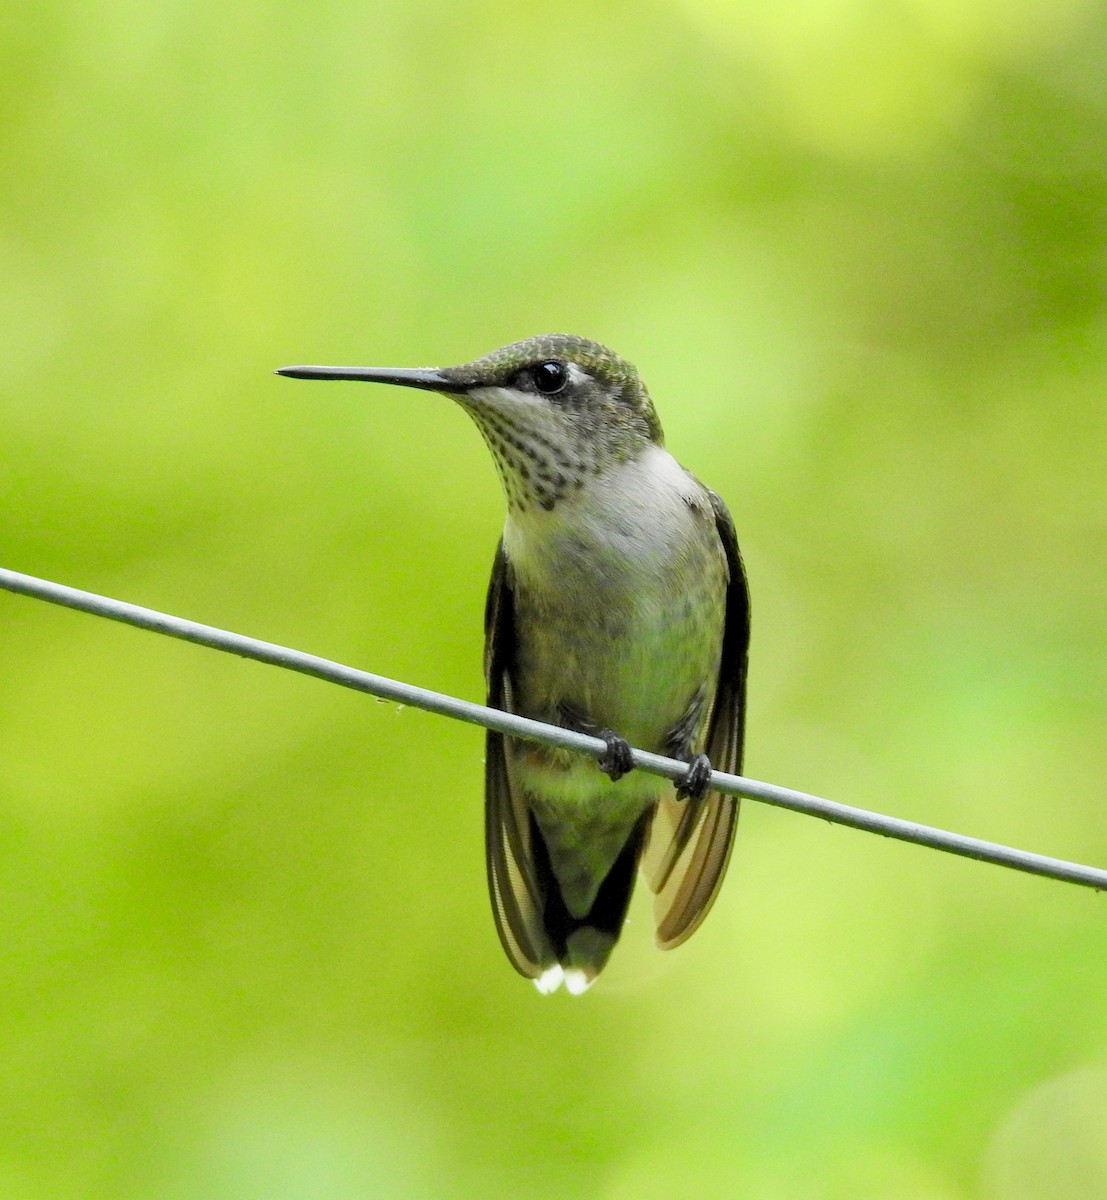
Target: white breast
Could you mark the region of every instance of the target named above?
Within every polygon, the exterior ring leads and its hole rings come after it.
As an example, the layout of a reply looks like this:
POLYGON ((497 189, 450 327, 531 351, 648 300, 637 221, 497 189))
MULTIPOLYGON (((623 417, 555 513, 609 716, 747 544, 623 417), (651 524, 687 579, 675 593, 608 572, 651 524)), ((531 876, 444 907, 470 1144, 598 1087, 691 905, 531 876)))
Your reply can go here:
POLYGON ((517 695, 523 711, 552 720, 557 705, 566 701, 599 727, 609 727, 652 748, 680 719, 698 687, 714 678, 720 641, 727 567, 705 491, 663 448, 653 446, 636 459, 594 480, 551 510, 509 515, 504 542, 514 575, 517 636, 517 695))
POLYGON ((653 445, 633 460, 612 468, 599 478, 588 478, 583 488, 548 512, 537 507, 509 514, 504 528, 504 546, 519 582, 543 589, 553 583, 564 589, 582 567, 589 572, 588 590, 594 589, 597 566, 614 586, 626 571, 638 582, 671 561, 691 535, 697 515, 694 506, 703 504, 702 488, 663 447, 653 445))

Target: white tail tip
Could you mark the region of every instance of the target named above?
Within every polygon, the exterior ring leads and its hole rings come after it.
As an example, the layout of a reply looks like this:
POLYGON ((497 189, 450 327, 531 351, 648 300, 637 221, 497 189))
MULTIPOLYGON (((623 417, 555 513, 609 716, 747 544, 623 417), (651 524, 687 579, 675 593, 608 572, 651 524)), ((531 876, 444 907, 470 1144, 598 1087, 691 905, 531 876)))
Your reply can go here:
POLYGON ((550 994, 557 990, 565 978, 563 970, 560 964, 555 964, 544 971, 534 982, 537 989, 542 995, 550 994))
POLYGON ((551 994, 563 985, 570 995, 580 995, 589 988, 594 980, 589 978, 582 970, 571 968, 566 972, 559 963, 548 968, 533 981, 540 994, 551 994))

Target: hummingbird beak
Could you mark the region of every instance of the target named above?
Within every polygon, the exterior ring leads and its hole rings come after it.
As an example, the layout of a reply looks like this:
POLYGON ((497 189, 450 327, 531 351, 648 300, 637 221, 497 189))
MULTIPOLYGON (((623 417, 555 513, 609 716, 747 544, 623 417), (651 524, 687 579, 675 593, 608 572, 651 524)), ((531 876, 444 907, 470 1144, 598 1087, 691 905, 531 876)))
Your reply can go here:
POLYGON ((275 373, 284 376, 302 379, 348 380, 398 385, 434 391, 460 393, 466 391, 465 386, 435 368, 390 368, 323 366, 290 366, 277 369, 275 373))

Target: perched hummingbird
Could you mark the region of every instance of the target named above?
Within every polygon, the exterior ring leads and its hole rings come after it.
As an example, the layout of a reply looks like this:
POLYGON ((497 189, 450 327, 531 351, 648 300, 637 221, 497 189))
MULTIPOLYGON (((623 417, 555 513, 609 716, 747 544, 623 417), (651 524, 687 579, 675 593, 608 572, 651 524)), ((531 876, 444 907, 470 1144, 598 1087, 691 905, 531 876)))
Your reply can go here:
POLYGON ((544 335, 513 343, 463 366, 441 368, 286 367, 277 373, 298 378, 360 380, 448 393, 474 419, 492 454, 506 494, 508 512, 487 595, 484 660, 489 705, 591 734, 608 743, 598 765, 580 755, 487 732, 485 780, 487 870, 492 906, 502 946, 514 967, 544 991, 583 992, 602 970, 621 931, 639 866, 655 894, 656 941, 663 950, 679 945, 699 926, 718 892, 732 848, 739 801, 708 790, 711 766, 734 773, 741 767, 750 602, 733 524, 723 501, 670 456, 651 400, 634 367, 603 346, 577 336, 544 335), (630 745, 687 761, 690 769, 679 787, 654 775, 630 771, 630 745))

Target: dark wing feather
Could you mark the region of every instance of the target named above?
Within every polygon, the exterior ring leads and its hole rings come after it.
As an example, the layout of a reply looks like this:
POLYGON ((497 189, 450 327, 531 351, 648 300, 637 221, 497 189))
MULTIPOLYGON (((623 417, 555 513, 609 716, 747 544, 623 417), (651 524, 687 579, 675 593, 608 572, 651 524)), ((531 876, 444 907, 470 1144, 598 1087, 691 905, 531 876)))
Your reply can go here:
MULTIPOLYGON (((657 805, 644 867, 650 887, 657 893, 654 906, 657 944, 663 949, 671 949, 686 940, 702 922, 718 893, 730 857, 740 806, 737 798, 711 792, 701 801, 665 798, 657 805)), ((709 491, 718 535, 725 552, 729 574, 725 610, 725 625, 718 682, 704 747, 715 769, 730 773, 740 773, 743 747, 750 613, 748 588, 733 523, 721 498, 709 491)))
MULTIPOLYGON (((487 730, 485 772, 485 833, 487 874, 491 901, 500 940, 510 961, 521 974, 534 979, 557 960, 542 924, 541 892, 536 879, 531 842, 533 827, 525 802, 512 785, 508 769, 504 735, 487 730)), ((498 547, 487 596, 485 618, 485 671, 489 706, 512 711, 511 676, 515 653, 514 601, 510 568, 502 544, 498 547)))

